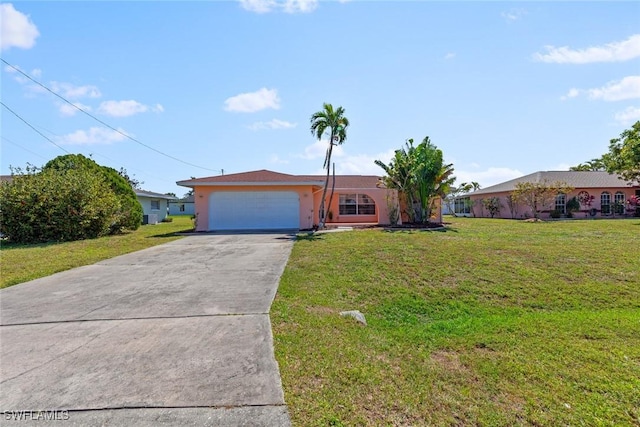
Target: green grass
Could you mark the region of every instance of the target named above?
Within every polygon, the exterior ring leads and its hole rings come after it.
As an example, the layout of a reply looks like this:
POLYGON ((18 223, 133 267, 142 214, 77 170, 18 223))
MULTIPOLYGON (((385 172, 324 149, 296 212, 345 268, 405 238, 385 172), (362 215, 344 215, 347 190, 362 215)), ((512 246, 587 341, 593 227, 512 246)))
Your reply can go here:
POLYGON ((640 220, 593 220, 534 223, 504 220, 453 218, 446 232, 366 230, 318 235, 297 240, 271 310, 276 356, 280 366, 286 401, 295 426, 455 425, 640 426, 640 220), (367 327, 339 315, 340 310, 360 309, 368 319, 367 327))
POLYGON ((174 233, 193 229, 193 223, 189 216, 174 216, 172 222, 160 223, 156 225, 144 225, 137 230, 125 234, 72 242, 24 245, 2 244, 0 248, 0 288, 3 288, 58 272, 85 265, 92 264, 99 261, 164 243, 181 238, 174 233))

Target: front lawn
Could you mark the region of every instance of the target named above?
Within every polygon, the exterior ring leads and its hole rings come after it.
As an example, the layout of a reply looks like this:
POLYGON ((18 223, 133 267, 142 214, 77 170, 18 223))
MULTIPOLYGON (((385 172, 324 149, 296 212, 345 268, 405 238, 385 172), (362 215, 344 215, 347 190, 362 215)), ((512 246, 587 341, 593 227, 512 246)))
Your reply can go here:
POLYGON ((446 232, 364 230, 303 237, 296 242, 271 311, 276 353, 281 371, 286 401, 295 426, 417 425, 594 425, 627 426, 640 425, 640 222, 636 220, 592 220, 533 223, 503 220, 453 218, 446 232), (364 312, 369 326, 361 326, 352 319, 339 317, 339 311, 354 309, 364 312))
POLYGON ((71 242, 22 245, 0 244, 0 288, 6 287, 80 266, 92 264, 99 261, 171 241, 180 238, 176 233, 193 229, 193 223, 189 216, 173 216, 173 221, 154 225, 143 225, 138 230, 124 234, 71 242))

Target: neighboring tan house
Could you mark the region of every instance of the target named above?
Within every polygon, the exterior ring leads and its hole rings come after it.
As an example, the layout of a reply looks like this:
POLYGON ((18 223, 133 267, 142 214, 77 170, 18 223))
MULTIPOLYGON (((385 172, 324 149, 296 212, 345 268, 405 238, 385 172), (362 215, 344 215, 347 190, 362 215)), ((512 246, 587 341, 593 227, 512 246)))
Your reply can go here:
MULTIPOLYGON (((311 229, 319 224, 319 208, 326 177, 319 175, 291 175, 265 170, 178 181, 178 185, 193 188, 195 199, 196 231, 237 230, 299 229, 311 229)), ((335 179, 335 189, 327 225, 364 224, 389 224, 388 196, 397 192, 380 186, 380 176, 338 175, 335 179)), ((326 197, 327 203, 331 192, 332 180, 330 179, 326 197)))
POLYGON ((143 209, 143 224, 156 224, 164 220, 168 213, 168 202, 170 201, 177 200, 177 198, 169 195, 134 189, 138 200, 143 209))
POLYGON ((169 201, 169 215, 195 215, 195 197, 192 195, 181 199, 169 201))
POLYGON ((469 216, 490 217, 488 210, 482 206, 482 200, 498 196, 501 204, 501 209, 495 217, 500 218, 529 218, 535 216, 530 208, 520 202, 510 209, 507 196, 516 188, 516 184, 522 182, 543 183, 563 182, 575 189, 567 194, 559 194, 551 205, 543 208, 540 218, 549 218, 552 211, 565 215, 567 211, 567 202, 574 197, 582 201, 579 211, 573 214, 576 218, 597 217, 630 216, 636 213, 635 207, 629 206, 628 200, 633 196, 640 196, 640 187, 638 183, 630 184, 616 175, 598 171, 540 171, 479 190, 464 196, 457 197, 455 205, 456 213, 469 216))

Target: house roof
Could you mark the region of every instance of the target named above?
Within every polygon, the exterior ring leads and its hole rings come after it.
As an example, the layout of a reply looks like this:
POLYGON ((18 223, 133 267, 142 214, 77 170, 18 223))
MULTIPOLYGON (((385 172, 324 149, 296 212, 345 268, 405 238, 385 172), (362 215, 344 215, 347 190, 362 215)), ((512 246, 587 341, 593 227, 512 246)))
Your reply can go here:
POLYGON ((12 182, 13 180, 13 176, 11 175, 0 175, 0 182, 12 182))
POLYGON ((515 190, 517 184, 523 182, 539 183, 544 181, 551 182, 561 181, 575 188, 627 188, 637 186, 637 184, 631 185, 623 179, 619 179, 619 175, 598 171, 539 171, 534 173, 517 178, 470 193, 470 195, 477 195, 502 192, 509 192, 515 190))
POLYGON ((194 203, 195 201, 195 196, 191 195, 191 196, 180 198, 182 199, 178 199, 170 201, 170 203, 194 203))
POLYGON ((157 198, 171 200, 177 200, 177 197, 172 196, 164 194, 158 193, 142 190, 134 189, 136 196, 141 197, 157 198))
MULTIPOLYGON (((206 186, 216 185, 225 186, 254 185, 258 186, 277 185, 305 185, 324 186, 326 176, 322 175, 295 175, 285 174, 267 170, 259 170, 247 172, 177 181, 177 184, 185 187, 206 186)), ((336 175, 336 188, 376 188, 380 179, 378 176, 348 175, 336 175)))

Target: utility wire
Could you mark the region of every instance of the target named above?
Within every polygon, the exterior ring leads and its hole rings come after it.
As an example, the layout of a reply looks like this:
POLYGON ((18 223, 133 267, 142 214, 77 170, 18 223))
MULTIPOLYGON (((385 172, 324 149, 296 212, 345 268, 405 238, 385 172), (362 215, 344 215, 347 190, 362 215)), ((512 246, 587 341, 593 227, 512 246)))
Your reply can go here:
POLYGON ((27 148, 20 145, 9 139, 4 136, 1 136, 2 140, 4 140, 9 143, 22 149, 40 158, 46 160, 44 161, 50 160, 43 156, 27 148))
POLYGON ((67 150, 62 147, 54 142, 54 141, 45 135, 28 122, 14 111, 1 101, 0 100, 0 104, 19 119, 22 121, 29 127, 52 144, 59 148, 63 151, 68 154, 71 154, 67 150))
MULTIPOLYGON (((65 102, 109 129, 146 148, 171 159, 187 165, 201 169, 220 173, 222 171, 204 167, 190 163, 165 153, 146 144, 140 141, 117 129, 98 118, 81 108, 66 99, 43 84, 37 81, 27 74, 2 58, 0 58, 1 61, 31 81, 65 102)), ((38 133, 42 135, 39 131, 38 133)))
MULTIPOLYGON (((16 143, 3 135, 1 138, 7 142, 20 148, 32 154, 45 160, 49 160, 48 159, 16 143)), ((169 183, 175 184, 175 182, 160 178, 141 170, 128 168, 127 170, 131 172, 131 170, 140 172, 154 179, 169 183)), ((102 157, 114 163, 118 163, 115 160, 96 152, 91 153, 101 157, 102 157)), ((26 120, 21 118, 21 120, 29 125, 33 130, 35 127, 27 122, 26 120)), ((51 140, 37 130, 36 130, 40 135, 44 137, 48 140, 53 143, 51 140)), ((44 130, 52 134, 57 136, 55 133, 45 128, 41 128, 44 130)), ((60 148, 64 150, 61 146, 60 148)), ((5 104, 6 109, 7 108, 5 104)))

